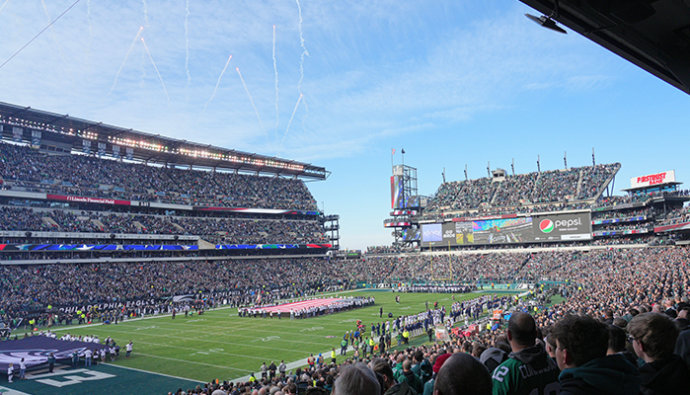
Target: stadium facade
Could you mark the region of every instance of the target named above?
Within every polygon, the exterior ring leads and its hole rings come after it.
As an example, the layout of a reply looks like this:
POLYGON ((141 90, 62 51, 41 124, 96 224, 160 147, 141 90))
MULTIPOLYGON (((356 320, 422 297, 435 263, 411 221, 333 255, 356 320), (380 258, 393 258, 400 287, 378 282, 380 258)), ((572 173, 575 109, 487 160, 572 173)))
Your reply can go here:
POLYGON ((255 256, 324 255, 328 250, 338 248, 338 216, 321 213, 303 180, 325 180, 328 174, 325 168, 305 163, 165 137, 15 105, 0 103, 0 205, 1 227, 0 262, 7 264, 74 262, 180 261, 255 256))
POLYGON ((425 250, 449 250, 472 249, 610 245, 615 244, 683 244, 687 242, 690 225, 684 205, 690 198, 687 191, 681 189, 673 170, 636 177, 631 180, 625 196, 613 196, 615 178, 622 164, 594 164, 594 157, 592 166, 579 167, 510 175, 503 169, 488 171, 488 177, 478 179, 443 182, 432 198, 422 198, 405 186, 411 183, 405 179, 414 173, 416 186, 416 171, 401 172, 401 165, 395 166, 391 180, 391 218, 384 221, 384 227, 393 229, 394 245, 396 251, 425 250))

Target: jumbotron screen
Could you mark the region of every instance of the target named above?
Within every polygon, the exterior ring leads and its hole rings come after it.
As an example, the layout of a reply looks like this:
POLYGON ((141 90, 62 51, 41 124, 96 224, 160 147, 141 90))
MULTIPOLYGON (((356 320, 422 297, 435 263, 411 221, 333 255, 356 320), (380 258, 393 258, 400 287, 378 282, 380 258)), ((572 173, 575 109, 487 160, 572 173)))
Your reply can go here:
POLYGON ((590 212, 579 212, 577 213, 551 214, 541 214, 530 216, 517 216, 510 218, 480 219, 439 223, 422 224, 422 247, 505 244, 568 241, 579 240, 588 240, 592 239, 591 216, 590 212))

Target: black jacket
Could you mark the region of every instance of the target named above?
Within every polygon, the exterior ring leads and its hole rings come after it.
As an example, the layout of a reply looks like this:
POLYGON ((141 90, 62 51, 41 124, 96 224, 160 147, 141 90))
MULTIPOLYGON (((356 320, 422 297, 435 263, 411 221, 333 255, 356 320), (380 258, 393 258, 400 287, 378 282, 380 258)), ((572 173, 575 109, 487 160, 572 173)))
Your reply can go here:
POLYGON ((619 395, 638 394, 640 389, 640 379, 636 366, 632 365, 621 353, 609 356, 594 359, 578 367, 565 369, 560 373, 559 380, 561 386, 560 395, 619 395))
POLYGON ((674 354, 670 358, 643 364, 639 369, 641 378, 641 393, 645 395, 678 394, 688 394, 690 391, 690 373, 687 367, 681 358, 674 354))
POLYGON ((407 382, 403 382, 394 385, 387 390, 384 395, 417 395, 417 392, 408 385, 407 382))

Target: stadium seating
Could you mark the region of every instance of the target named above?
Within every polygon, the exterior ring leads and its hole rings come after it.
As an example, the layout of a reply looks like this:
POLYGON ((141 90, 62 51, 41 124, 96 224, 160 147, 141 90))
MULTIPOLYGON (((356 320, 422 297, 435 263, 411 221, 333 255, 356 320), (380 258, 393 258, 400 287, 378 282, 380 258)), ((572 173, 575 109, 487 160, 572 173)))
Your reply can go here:
POLYGON ((541 209, 545 210, 557 205, 567 203, 579 207, 586 203, 575 203, 596 199, 614 174, 619 170, 619 163, 576 168, 523 174, 494 179, 486 178, 464 181, 455 181, 443 183, 429 203, 425 211, 429 217, 441 212, 466 211, 477 211, 483 214, 494 214, 504 212, 522 212, 541 209))
POLYGON ((164 234, 175 235, 193 235, 215 244, 255 244, 284 243, 299 244, 328 242, 318 220, 246 219, 215 217, 193 217, 150 215, 91 211, 76 211, 0 206, 0 230, 25 231, 69 232, 143 234, 150 235, 164 234))
POLYGON ((295 210, 316 210, 316 201, 301 180, 217 172, 163 168, 96 158, 82 155, 49 155, 25 146, 0 143, 0 177, 3 181, 3 188, 96 197, 204 206, 286 209, 295 210))

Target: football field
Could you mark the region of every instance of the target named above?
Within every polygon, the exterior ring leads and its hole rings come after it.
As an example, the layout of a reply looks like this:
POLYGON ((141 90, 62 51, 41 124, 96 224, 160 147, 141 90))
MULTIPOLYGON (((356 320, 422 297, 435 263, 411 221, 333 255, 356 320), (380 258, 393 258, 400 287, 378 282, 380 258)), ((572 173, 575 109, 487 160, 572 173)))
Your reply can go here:
POLYGON ((482 293, 454 294, 393 293, 389 291, 361 290, 338 294, 344 296, 374 296, 376 305, 318 317, 296 320, 272 318, 242 318, 237 316, 237 308, 220 308, 208 311, 203 314, 186 317, 178 314, 174 320, 171 316, 147 317, 109 325, 98 324, 87 326, 54 329, 58 336, 68 333, 75 335, 97 335, 102 341, 108 336, 112 337, 122 348, 119 358, 111 364, 142 371, 158 373, 198 382, 207 382, 217 378, 222 381, 241 378, 258 371, 262 362, 279 364, 282 359, 288 364, 288 371, 306 364, 303 360, 311 354, 329 357, 331 348, 335 348, 339 355, 339 345, 345 331, 354 329, 357 319, 369 328, 371 324, 385 321, 389 312, 394 316, 414 314, 424 311, 426 302, 432 307, 435 302, 449 310, 454 297, 456 301, 471 299, 482 295, 482 293), (133 342, 134 350, 131 357, 125 358, 124 347, 129 341, 133 342), (383 306, 384 318, 379 318, 379 310, 383 306), (399 304, 395 302, 395 295, 400 295, 401 300, 399 304))

